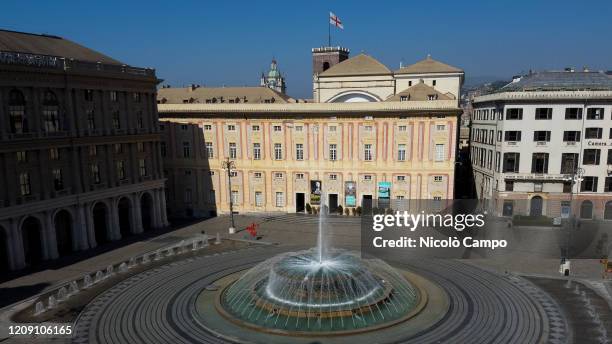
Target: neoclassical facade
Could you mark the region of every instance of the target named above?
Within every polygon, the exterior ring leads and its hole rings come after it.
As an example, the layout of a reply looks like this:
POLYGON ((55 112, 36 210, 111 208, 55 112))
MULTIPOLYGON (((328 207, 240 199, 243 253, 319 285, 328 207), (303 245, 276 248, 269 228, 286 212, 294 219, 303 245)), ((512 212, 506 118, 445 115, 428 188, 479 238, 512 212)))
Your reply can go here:
POLYGON ((474 97, 473 102, 470 148, 477 195, 496 214, 505 216, 524 215, 568 218, 574 215, 582 219, 612 220, 612 78, 604 73, 571 70, 538 72, 518 78, 495 93, 474 97))
MULTIPOLYGON (((363 199, 449 199, 453 198, 458 116, 461 112, 456 99, 464 73, 453 67, 452 73, 440 72, 441 62, 428 71, 430 79, 417 77, 397 92, 393 73, 373 58, 364 54, 351 58, 337 58, 335 48, 313 51, 315 102, 306 103, 283 99, 272 102, 257 102, 251 87, 245 89, 251 97, 231 96, 246 101, 213 103, 208 99, 220 99, 214 93, 224 91, 213 89, 199 91, 207 98, 193 98, 194 91, 189 89, 161 89, 157 95, 163 139, 162 153, 167 181, 169 211, 176 216, 206 216, 229 212, 230 198, 237 212, 303 212, 309 206, 327 204, 331 208, 360 206, 363 199), (438 90, 435 85, 447 78, 456 78, 457 89, 452 92, 438 90), (229 176, 222 164, 229 159, 234 164, 229 176)), ((240 88, 232 88, 232 92, 239 93, 240 88)), ((427 69, 420 68, 419 74, 425 73, 427 69)), ((349 51, 341 48, 342 55, 349 51)))
POLYGON ((0 31, 0 155, 0 237, 2 270, 16 270, 97 246, 151 229, 167 226, 165 195, 155 94, 158 81, 154 70, 128 66, 109 57, 60 37, 5 31, 0 31))

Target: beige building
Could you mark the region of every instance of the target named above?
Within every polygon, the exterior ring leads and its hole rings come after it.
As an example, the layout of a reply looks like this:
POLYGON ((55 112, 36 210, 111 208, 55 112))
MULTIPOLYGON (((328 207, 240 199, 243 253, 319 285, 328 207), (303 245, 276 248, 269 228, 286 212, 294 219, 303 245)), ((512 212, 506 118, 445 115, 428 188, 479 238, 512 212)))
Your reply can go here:
POLYGON ((313 53, 315 103, 298 103, 266 88, 161 88, 158 93, 158 105, 164 142, 162 152, 167 180, 169 211, 175 216, 204 216, 228 212, 230 196, 237 212, 303 212, 307 205, 318 206, 322 195, 330 208, 359 206, 362 199, 372 198, 411 199, 453 199, 455 158, 457 137, 457 119, 461 112, 457 100, 464 73, 449 65, 444 73, 437 67, 445 65, 429 58, 394 73, 372 57, 362 54, 349 59, 348 50, 341 48, 316 48, 313 53), (229 178, 221 163, 229 158, 236 165, 229 178), (408 80, 414 71, 414 80, 397 91, 397 77, 408 80), (457 85, 455 90, 438 89, 434 85, 457 85), (429 74, 423 64, 433 66, 429 74))
POLYGON ((90 248, 153 228, 167 226, 158 123, 155 95, 158 80, 153 69, 132 67, 63 38, 0 30, 0 261, 2 270, 15 270, 90 248))

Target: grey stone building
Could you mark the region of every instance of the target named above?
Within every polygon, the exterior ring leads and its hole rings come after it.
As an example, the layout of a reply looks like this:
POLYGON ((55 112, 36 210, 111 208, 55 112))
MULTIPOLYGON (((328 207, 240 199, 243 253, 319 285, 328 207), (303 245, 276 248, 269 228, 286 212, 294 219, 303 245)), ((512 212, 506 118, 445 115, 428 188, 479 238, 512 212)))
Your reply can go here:
POLYGON ((156 86, 159 82, 153 69, 128 66, 112 58, 60 37, 0 30, 0 263, 2 270, 16 270, 78 251, 85 250, 154 228, 166 226, 165 195, 156 103, 156 86))

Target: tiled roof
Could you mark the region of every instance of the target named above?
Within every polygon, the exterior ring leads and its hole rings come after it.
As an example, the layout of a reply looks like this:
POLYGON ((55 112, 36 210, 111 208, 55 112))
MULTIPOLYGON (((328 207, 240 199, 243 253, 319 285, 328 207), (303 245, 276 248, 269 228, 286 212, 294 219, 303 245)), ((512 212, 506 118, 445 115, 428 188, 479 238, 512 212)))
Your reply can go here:
POLYGON ((365 75, 390 75, 391 71, 382 63, 370 56, 362 53, 333 66, 325 71, 319 74, 319 76, 327 77, 332 76, 342 76, 365 75))
POLYGON ((394 72, 396 74, 410 74, 433 73, 453 73, 464 72, 460 69, 449 65, 433 59, 428 55, 426 59, 420 61, 408 66, 403 67, 399 69, 394 72))
POLYGON ((61 57, 83 61, 94 62, 99 62, 107 64, 123 64, 123 63, 110 57, 69 40, 55 36, 26 33, 4 30, 0 30, 0 51, 7 52, 14 52, 61 57))
POLYGON ((546 71, 533 73, 522 77, 519 81, 510 83, 498 90, 498 92, 525 91, 544 91, 567 90, 612 90, 612 76, 599 72, 546 71))
POLYGON ((283 94, 269 88, 260 86, 254 87, 195 87, 175 88, 164 88, 158 89, 157 99, 159 103, 166 104, 210 103, 231 103, 285 103, 289 102, 291 98, 283 94))
POLYGON ((406 101, 425 101, 430 100, 430 96, 434 96, 436 98, 433 100, 450 100, 455 98, 437 91, 435 88, 427 85, 421 80, 420 82, 396 94, 389 97, 384 101, 400 101, 402 97, 406 97, 406 101))

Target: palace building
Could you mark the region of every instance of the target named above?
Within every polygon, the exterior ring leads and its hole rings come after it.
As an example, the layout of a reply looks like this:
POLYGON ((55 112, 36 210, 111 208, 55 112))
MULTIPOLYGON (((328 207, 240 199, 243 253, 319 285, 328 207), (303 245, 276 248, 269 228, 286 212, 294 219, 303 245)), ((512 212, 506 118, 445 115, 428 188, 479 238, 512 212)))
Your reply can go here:
POLYGON ((16 270, 78 251, 86 250, 124 237, 167 225, 164 186, 155 93, 158 80, 153 69, 133 67, 61 37, 0 30, 0 261, 2 270, 16 270))
POLYGON ((565 71, 552 71, 533 73, 517 78, 494 93, 475 97, 473 103, 471 138, 471 155, 477 195, 495 214, 504 216, 525 215, 567 218, 574 215, 583 219, 599 219, 612 220, 612 77, 601 72, 579 71, 569 69, 565 71))
POLYGON ((200 217, 229 212, 230 197, 237 212, 303 212, 309 206, 318 206, 323 202, 331 208, 360 206, 362 199, 453 199, 458 116, 462 113, 458 101, 464 73, 459 69, 429 58, 393 71, 369 55, 361 54, 351 58, 347 49, 338 46, 312 49, 314 102, 298 102, 267 87, 227 88, 161 88, 158 93, 158 107, 163 138, 162 150, 168 193, 167 205, 171 215, 200 217), (223 165, 228 158, 233 163, 229 175, 223 165))

